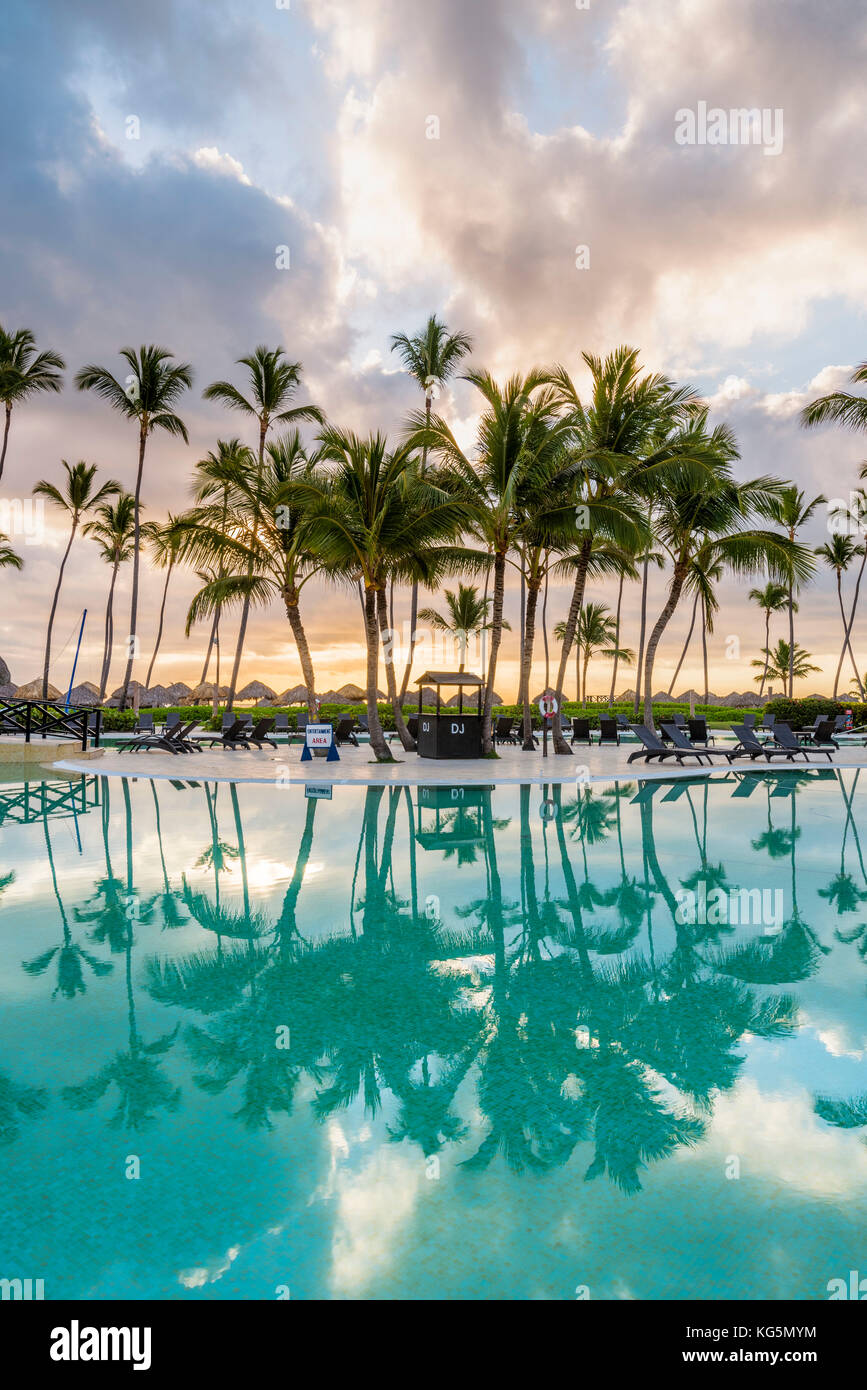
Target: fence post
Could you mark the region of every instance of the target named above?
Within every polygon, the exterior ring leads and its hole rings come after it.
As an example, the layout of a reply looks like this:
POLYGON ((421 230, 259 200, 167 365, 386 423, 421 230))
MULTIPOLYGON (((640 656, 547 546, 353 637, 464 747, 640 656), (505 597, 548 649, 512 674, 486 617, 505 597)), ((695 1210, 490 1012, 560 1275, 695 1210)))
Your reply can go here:
POLYGON ((100 748, 102 717, 102 709, 97 709, 96 714, 96 720, 93 743, 93 747, 100 748))
POLYGON ((25 741, 28 745, 31 741, 32 719, 32 704, 27 701, 25 709, 25 741))

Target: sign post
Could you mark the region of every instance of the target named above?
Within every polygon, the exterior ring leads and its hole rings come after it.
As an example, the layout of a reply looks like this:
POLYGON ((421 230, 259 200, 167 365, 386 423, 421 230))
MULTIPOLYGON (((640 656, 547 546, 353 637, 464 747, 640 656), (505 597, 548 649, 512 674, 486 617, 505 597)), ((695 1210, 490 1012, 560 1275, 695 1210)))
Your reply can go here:
POLYGON ((538 707, 543 720, 543 757, 548 757, 548 741, 549 721, 557 712, 559 708, 559 703, 556 695, 545 693, 538 699, 538 707))
POLYGON ((300 761, 312 761, 313 750, 327 750, 327 761, 339 761, 339 754, 334 740, 332 724, 307 724, 305 734, 305 742, 300 761))

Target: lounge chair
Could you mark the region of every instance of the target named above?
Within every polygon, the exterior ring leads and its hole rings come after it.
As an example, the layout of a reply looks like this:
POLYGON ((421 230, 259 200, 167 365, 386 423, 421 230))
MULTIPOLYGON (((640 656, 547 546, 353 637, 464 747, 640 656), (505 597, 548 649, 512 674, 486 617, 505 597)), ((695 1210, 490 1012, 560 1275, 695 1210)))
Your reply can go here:
POLYGON ((590 722, 588 718, 581 718, 573 717, 571 722, 572 726, 572 737, 571 742, 573 745, 577 742, 586 742, 589 746, 592 742, 590 728, 590 722))
POLYGON ((289 732, 288 716, 284 713, 277 713, 274 718, 274 726, 273 731, 275 736, 285 734, 288 736, 289 732))
POLYGON ((139 751, 144 748, 148 750, 155 748, 176 754, 200 751, 190 736, 198 721, 194 720, 184 727, 178 722, 167 733, 161 734, 143 735, 121 742, 116 751, 139 751))
POLYGON ((133 733, 137 735, 145 733, 151 734, 155 733, 153 711, 146 711, 139 713, 133 733))
POLYGON ((686 717, 680 712, 674 713, 670 722, 686 732, 688 729, 688 725, 686 717))
POLYGON ((517 741, 513 728, 514 722, 512 718, 508 716, 498 716, 494 728, 494 743, 499 744, 506 743, 514 745, 517 741))
POLYGON ((763 731, 772 732, 775 725, 775 715, 771 713, 766 713, 763 717, 762 723, 760 727, 763 731))
MULTIPOLYGON (((599 724, 599 744, 614 743, 619 745, 620 741, 620 727, 616 719, 612 718, 600 717, 599 724)), ((635 726, 630 724, 628 727, 634 730, 635 726)))
POLYGON ((701 716, 688 719, 688 729, 690 740, 695 744, 702 745, 706 745, 715 741, 712 735, 708 734, 706 718, 701 716))
POLYGON ((340 745, 347 742, 356 747, 359 746, 355 731, 355 721, 353 717, 350 716, 346 717, 341 717, 338 722, 334 734, 335 744, 340 745))
POLYGON ((165 731, 167 732, 174 728, 178 727, 181 723, 181 717, 179 713, 175 711, 169 711, 166 716, 165 725, 165 731))
POLYGON ((195 741, 201 745, 206 745, 210 748, 236 748, 245 742, 245 722, 236 718, 228 728, 224 728, 218 736, 202 736, 195 741))
POLYGON ((270 736, 273 730, 273 716, 259 719, 252 728, 244 728, 236 746, 254 746, 260 748, 266 744, 276 750, 277 744, 270 736))
POLYGON ((794 751, 781 746, 776 746, 770 743, 762 743, 758 738, 755 731, 742 724, 730 726, 735 735, 736 742, 733 754, 738 757, 748 757, 753 760, 764 757, 768 762, 773 757, 784 757, 791 761, 794 757, 796 752, 805 752, 799 744, 794 751))
POLYGON ((684 758, 691 755, 701 760, 701 754, 696 750, 691 748, 684 750, 672 745, 666 746, 654 731, 647 729, 645 725, 631 723, 629 727, 639 740, 643 746, 629 755, 627 762, 630 763, 637 759, 643 759, 649 762, 654 759, 661 761, 670 758, 675 758, 680 765, 684 758))
POLYGON ((743 723, 748 728, 755 729, 757 717, 755 713, 745 713, 743 716, 743 723))
POLYGON ((724 757, 729 763, 735 755, 728 750, 712 748, 707 745, 698 744, 681 729, 674 725, 665 723, 661 726, 664 733, 666 733, 674 746, 682 751, 695 753, 699 758, 707 757, 709 763, 713 756, 724 757))
MULTIPOLYGON (((813 739, 802 741, 786 726, 777 724, 774 731, 774 741, 776 745, 792 754, 799 752, 808 760, 808 753, 812 751, 824 753, 830 762, 833 758, 827 740, 817 741, 813 739)), ((831 746, 836 752, 838 745, 831 740, 831 746)), ((825 726, 830 726, 831 721, 825 721, 825 726)))
POLYGON ((817 719, 809 730, 801 730, 801 737, 816 745, 823 745, 832 747, 838 751, 839 745, 835 739, 836 732, 834 717, 826 716, 817 719))

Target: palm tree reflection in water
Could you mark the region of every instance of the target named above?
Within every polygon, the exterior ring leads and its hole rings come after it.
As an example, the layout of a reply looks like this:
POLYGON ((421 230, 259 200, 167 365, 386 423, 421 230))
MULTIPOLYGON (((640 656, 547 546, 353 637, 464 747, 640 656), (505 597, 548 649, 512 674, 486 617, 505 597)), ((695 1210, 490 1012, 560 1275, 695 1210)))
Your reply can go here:
MULTIPOLYGON (((514 1171, 553 1171, 579 1152, 586 1181, 604 1175, 626 1194, 638 1192, 648 1167, 705 1136, 716 1096, 734 1087, 742 1065, 744 1035, 783 1039, 797 1028, 797 1000, 777 987, 814 974, 828 948, 800 915, 796 862, 798 792, 812 774, 786 774, 786 783, 767 773, 768 823, 752 850, 789 865, 792 910, 774 938, 679 921, 673 884, 729 886, 709 847, 708 799, 726 792, 703 783, 700 826, 693 784, 675 792, 692 833, 677 838, 680 880, 665 875, 657 842, 656 802, 673 784, 541 789, 543 818, 536 815, 537 786, 518 790, 518 824, 494 815, 492 789, 471 788, 474 800, 441 815, 435 836, 422 830, 417 790, 371 786, 364 793, 346 920, 325 936, 304 928, 305 885, 318 833, 329 846, 334 832, 316 821, 331 809, 307 799, 290 878, 277 915, 254 908, 240 790, 230 784, 231 843, 221 838, 216 787, 204 787, 211 841, 196 866, 213 872, 212 890, 183 878, 180 898, 191 919, 215 941, 188 954, 152 954, 144 963, 143 982, 152 1001, 190 1017, 180 1040, 180 1023, 147 1044, 139 1034, 135 1001, 135 928, 159 912, 165 928, 181 914, 160 840, 161 892, 147 899, 135 887, 131 790, 125 781, 126 882, 115 877, 108 840, 108 797, 104 801, 105 875, 77 919, 91 923, 94 942, 126 956, 127 1044, 95 1077, 62 1093, 70 1106, 89 1109, 114 1086, 121 1096, 112 1123, 136 1130, 179 1104, 182 1089, 161 1070, 171 1048, 192 1060, 191 1084, 208 1097, 231 1092, 232 1115, 250 1130, 269 1130, 303 1098, 321 1122, 355 1105, 372 1119, 382 1114, 389 1142, 416 1145, 425 1158, 444 1151, 469 1170, 483 1171, 499 1159, 514 1171), (421 883, 447 864, 453 907, 429 912, 421 883), (775 826, 771 799, 784 784, 789 800, 788 826, 775 826), (239 877, 228 896, 220 881, 235 864, 239 877), (465 881, 476 893, 461 901, 465 881), (695 841, 694 866, 684 856, 695 841)), ((844 888, 846 842, 858 843, 851 804, 842 786, 846 818, 841 869, 826 894, 845 913, 867 890, 844 888)), ((59 892, 64 944, 24 968, 41 974, 61 950, 74 951, 59 892)), ((78 948, 75 981, 85 962, 111 967, 78 948)), ((849 1101, 848 1122, 862 1111, 849 1101)))

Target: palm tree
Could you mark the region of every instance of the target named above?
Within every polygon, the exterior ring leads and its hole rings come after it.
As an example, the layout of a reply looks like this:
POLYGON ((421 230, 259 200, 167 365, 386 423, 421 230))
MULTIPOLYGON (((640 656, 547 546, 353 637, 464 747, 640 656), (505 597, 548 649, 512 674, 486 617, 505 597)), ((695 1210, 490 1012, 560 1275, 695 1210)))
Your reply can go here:
POLYGON ((838 599, 843 627, 843 643, 835 674, 832 698, 836 701, 842 665, 847 649, 851 659, 856 680, 863 700, 863 690, 860 685, 860 677, 849 637, 849 628, 843 602, 842 589, 842 576, 856 556, 864 556, 865 546, 857 543, 849 536, 835 531, 831 541, 816 548, 815 553, 826 561, 827 566, 835 572, 838 599))
POLYGON ((27 328, 8 332, 0 324, 0 397, 5 407, 5 423, 2 448, 0 452, 0 480, 3 475, 13 406, 22 403, 32 396, 46 391, 59 392, 64 383, 59 373, 65 369, 65 361, 52 349, 37 354, 34 335, 27 328))
POLYGON ((137 350, 127 346, 119 352, 131 371, 122 385, 107 368, 91 364, 83 367, 74 379, 79 390, 91 390, 127 418, 137 423, 139 436, 137 473, 134 494, 133 570, 128 658, 121 691, 120 708, 124 710, 138 644, 137 625, 141 532, 140 519, 142 483, 148 435, 159 429, 188 443, 187 429, 175 409, 184 391, 191 387, 193 376, 190 364, 175 362, 167 349, 153 345, 143 345, 137 350))
MULTIPOLYGON (((616 652, 620 647, 622 603, 624 584, 627 579, 635 582, 638 578, 638 572, 636 568, 636 560, 640 558, 644 560, 645 556, 632 549, 619 547, 620 558, 615 560, 615 569, 618 579, 617 601, 615 611, 615 633, 614 646, 616 652)), ((614 705, 619 658, 615 655, 613 662, 608 704, 610 710, 614 705)), ((660 551, 649 549, 646 556, 647 565, 653 564, 658 568, 664 567, 664 558, 660 551)))
POLYGON ((94 482, 97 471, 97 465, 80 461, 73 466, 63 459, 61 463, 67 474, 63 492, 45 479, 38 481, 33 490, 35 495, 43 497, 66 513, 70 519, 70 534, 62 559, 49 617, 46 641, 43 675, 43 700, 48 698, 50 655, 52 631, 66 564, 79 524, 83 516, 96 509, 110 497, 117 496, 122 490, 119 483, 111 479, 94 491, 94 482))
MULTIPOLYGON (((786 608, 788 604, 788 594, 785 585, 772 581, 768 581, 763 588, 754 587, 749 590, 748 599, 756 604, 763 612, 765 616, 765 650, 769 650, 769 628, 771 615, 786 608)), ((767 662, 759 690, 759 698, 762 694, 767 675, 767 662)))
MULTIPOLYGON (((579 703, 587 701, 587 677, 590 660, 598 653, 611 660, 616 657, 626 665, 631 665, 635 658, 634 651, 618 648, 616 644, 616 621, 606 604, 591 601, 583 604, 576 630, 576 662, 578 653, 582 661, 582 674, 579 678, 577 699, 579 703)), ((561 642, 565 634, 566 622, 559 622, 554 629, 554 634, 561 642)))
MULTIPOLYGON (((462 332, 449 333, 445 324, 431 314, 424 331, 411 339, 403 334, 392 335, 391 350, 398 353, 406 371, 412 376, 425 394, 425 426, 430 427, 432 403, 441 388, 455 373, 461 361, 472 349, 472 339, 462 332)), ((410 646, 400 690, 399 702, 402 706, 408 686, 416 640, 415 634, 418 604, 418 584, 414 580, 411 593, 410 646)), ((425 442, 422 453, 422 471, 427 465, 427 446, 425 442)))
MULTIPOLYGON (((467 498, 417 469, 411 443, 389 453, 385 437, 379 433, 363 439, 351 432, 329 427, 320 434, 322 458, 335 466, 330 473, 297 481, 294 491, 308 518, 310 544, 320 563, 337 578, 354 581, 359 578, 363 588, 367 666, 367 712, 371 745, 378 761, 393 761, 384 738, 377 708, 377 681, 380 634, 384 640, 388 631, 385 596, 388 579, 416 579, 430 586, 449 568, 455 569, 463 556, 450 542, 470 520, 467 498)), ((404 723, 394 675, 391 644, 385 640, 385 664, 389 696, 404 747, 414 746, 404 723)))
POLYGON ((0 532, 0 569, 5 568, 13 568, 20 571, 23 567, 23 561, 9 543, 9 537, 4 533, 0 532))
MULTIPOLYGON (((808 502, 804 492, 793 485, 788 485, 779 490, 779 494, 766 514, 783 529, 790 542, 794 543, 799 530, 810 521, 818 507, 827 501, 821 493, 808 502)), ((795 576, 790 572, 785 576, 787 585, 789 620, 789 647, 790 660, 794 660, 795 649, 794 624, 794 607, 795 576)), ((790 668, 787 680, 789 699, 793 697, 794 669, 790 668)), ((806 578, 812 577, 813 570, 806 572, 806 578)))
POLYGON ((167 571, 161 601, 157 634, 151 659, 145 681, 146 688, 150 688, 151 680, 162 638, 166 603, 170 580, 176 563, 181 556, 186 532, 180 518, 169 512, 164 523, 153 522, 147 523, 142 527, 142 533, 150 546, 152 562, 156 567, 167 571))
POLYGON ((131 558, 134 527, 134 496, 121 492, 114 503, 104 503, 95 509, 95 519, 85 524, 82 529, 83 534, 93 538, 98 543, 101 557, 105 563, 112 566, 112 570, 105 615, 104 648, 100 679, 99 702, 104 700, 109 676, 113 638, 113 603, 115 587, 119 566, 131 558))
MULTIPOLYGON (((506 568, 509 555, 522 541, 526 520, 520 499, 545 472, 547 463, 558 450, 566 431, 557 416, 555 397, 542 371, 536 368, 525 376, 514 375, 501 388, 487 372, 470 372, 466 377, 479 391, 487 404, 478 427, 474 462, 463 453, 443 418, 435 415, 428 426, 425 417, 417 413, 413 420, 417 431, 410 442, 427 443, 438 453, 446 476, 454 477, 465 495, 474 537, 481 542, 481 550, 465 552, 465 565, 484 566, 493 558, 493 599, 490 649, 482 728, 483 754, 493 753, 492 713, 498 655, 502 636, 506 568)), ((564 524, 556 508, 543 520, 546 527, 564 524)))
POLYGON ((755 516, 767 517, 778 500, 782 485, 764 476, 742 484, 735 482, 730 463, 738 454, 729 428, 721 425, 708 433, 706 412, 700 413, 686 428, 695 438, 695 451, 704 453, 707 465, 703 482, 699 489, 685 479, 683 486, 671 485, 660 499, 657 526, 658 537, 674 563, 666 601, 648 640, 644 673, 644 723, 652 726, 652 676, 656 649, 677 606, 697 556, 701 553, 704 566, 710 570, 719 565, 739 575, 750 575, 761 569, 800 581, 812 574, 815 565, 809 550, 792 539, 771 531, 743 526, 755 516))
MULTIPOLYGON (((265 446, 269 429, 275 422, 296 424, 306 421, 322 424, 325 420, 322 411, 314 405, 294 406, 290 404, 300 385, 302 372, 302 363, 288 361, 283 347, 270 349, 260 344, 250 355, 237 360, 237 364, 247 369, 247 397, 229 381, 221 380, 211 383, 203 393, 204 399, 216 401, 255 420, 258 426, 258 474, 264 470, 265 446)), ((232 711, 245 638, 251 598, 250 594, 244 596, 229 695, 226 708, 232 711)), ((252 579, 252 562, 247 576, 252 579)))
POLYGON ((763 671, 762 677, 756 677, 756 680, 781 680, 785 687, 794 673, 794 679, 802 679, 811 673, 819 671, 820 667, 810 664, 809 660, 810 654, 796 644, 794 652, 790 651, 789 645, 784 639, 780 639, 774 649, 764 649, 764 660, 753 660, 750 665, 763 671))
MULTIPOLYGON (((856 431, 867 431, 867 397, 854 395, 843 392, 835 392, 818 398, 802 410, 801 422, 804 427, 811 427, 827 423, 835 423, 856 431)), ((851 384, 855 385, 867 382, 867 361, 857 367, 850 377, 851 384)))
MULTIPOLYGON (((215 452, 211 451, 196 464, 195 501, 200 504, 204 502, 212 503, 218 496, 221 502, 218 535, 226 535, 228 525, 228 493, 227 466, 231 473, 236 465, 244 466, 252 457, 251 451, 236 437, 228 441, 218 440, 215 452)), ((220 641, 220 625, 221 611, 218 603, 214 610, 200 683, 204 684, 207 678, 212 650, 216 647, 216 673, 213 685, 213 716, 217 715, 219 703, 220 667, 221 648, 220 641)), ((225 576, 225 557, 221 553, 216 564, 197 571, 198 577, 205 586, 225 576)))
POLYGON ((187 630, 202 617, 219 614, 229 604, 266 604, 276 597, 282 601, 295 639, 307 691, 310 718, 316 717, 315 672, 299 605, 305 587, 323 569, 312 548, 307 517, 297 489, 301 482, 317 483, 316 461, 308 458, 297 430, 268 443, 261 469, 250 451, 236 441, 219 445, 220 453, 207 461, 207 478, 198 491, 204 501, 181 519, 188 552, 206 581, 194 598, 187 617, 187 630))
MULTIPOLYGON (((418 614, 419 618, 437 630, 450 633, 458 643, 460 657, 459 672, 465 669, 467 646, 470 637, 491 629, 490 610, 492 599, 481 597, 477 586, 459 583, 457 592, 445 589, 444 596, 449 614, 447 618, 432 608, 424 608, 418 614)), ((503 626, 508 629, 510 625, 504 621, 503 626)))

